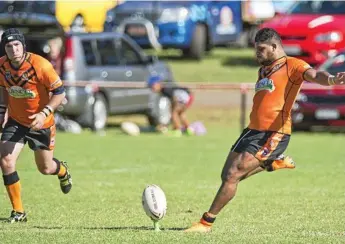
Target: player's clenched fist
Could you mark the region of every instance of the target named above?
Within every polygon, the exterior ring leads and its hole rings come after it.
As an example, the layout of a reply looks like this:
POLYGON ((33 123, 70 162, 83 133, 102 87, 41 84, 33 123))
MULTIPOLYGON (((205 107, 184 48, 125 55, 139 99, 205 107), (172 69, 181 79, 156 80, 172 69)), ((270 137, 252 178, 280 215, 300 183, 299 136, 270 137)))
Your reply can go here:
POLYGON ((39 113, 29 116, 29 119, 33 119, 32 123, 30 124, 30 128, 33 130, 39 130, 43 127, 46 117, 41 111, 40 113, 39 113))

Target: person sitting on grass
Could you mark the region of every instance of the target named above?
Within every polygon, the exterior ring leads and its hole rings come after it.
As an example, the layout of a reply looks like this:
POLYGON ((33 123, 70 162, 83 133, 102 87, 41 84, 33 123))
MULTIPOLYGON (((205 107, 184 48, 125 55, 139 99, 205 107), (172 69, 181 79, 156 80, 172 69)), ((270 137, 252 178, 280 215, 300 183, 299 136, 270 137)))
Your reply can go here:
POLYGON ((189 122, 186 115, 186 110, 189 108, 193 101, 193 96, 191 92, 188 88, 177 86, 165 86, 163 83, 163 78, 159 76, 152 76, 147 81, 148 85, 153 91, 161 94, 165 96, 171 100, 172 108, 172 120, 173 130, 167 133, 170 135, 178 137, 182 135, 182 131, 185 131, 187 135, 192 135, 194 134, 193 130, 190 126, 189 122))

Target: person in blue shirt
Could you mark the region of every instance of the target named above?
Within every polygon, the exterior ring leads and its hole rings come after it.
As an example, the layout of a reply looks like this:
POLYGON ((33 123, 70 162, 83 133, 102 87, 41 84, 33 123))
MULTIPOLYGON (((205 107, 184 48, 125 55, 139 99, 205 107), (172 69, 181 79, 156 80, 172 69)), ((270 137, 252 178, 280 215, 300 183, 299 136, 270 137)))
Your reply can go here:
POLYGON ((172 122, 173 130, 167 133, 173 136, 177 137, 182 136, 184 130, 189 136, 194 134, 186 115, 186 112, 191 105, 194 98, 192 92, 188 88, 177 86, 168 86, 164 85, 164 79, 159 76, 150 76, 147 82, 148 86, 152 89, 153 92, 156 92, 170 99, 172 106, 172 122))

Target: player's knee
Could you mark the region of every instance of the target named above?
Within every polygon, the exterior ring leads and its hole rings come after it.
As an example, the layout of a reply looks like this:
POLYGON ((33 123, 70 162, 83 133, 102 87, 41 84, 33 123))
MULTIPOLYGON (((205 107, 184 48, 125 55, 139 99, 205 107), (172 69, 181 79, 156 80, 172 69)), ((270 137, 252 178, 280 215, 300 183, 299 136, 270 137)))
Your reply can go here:
POLYGON ((14 156, 10 154, 8 154, 2 157, 1 158, 0 162, 1 164, 1 168, 5 169, 9 169, 14 167, 15 163, 16 160, 14 156))
POLYGON ((42 165, 38 167, 39 172, 44 175, 50 175, 55 173, 55 169, 52 167, 47 166, 49 165, 42 165))
POLYGON ((238 167, 234 166, 236 167, 232 167, 227 170, 222 172, 221 177, 222 181, 225 182, 231 183, 239 181, 240 177, 240 173, 238 169, 238 167))
POLYGON ((225 182, 229 180, 231 176, 230 173, 231 172, 222 172, 221 177, 222 182, 225 182))
POLYGON ((53 173, 48 167, 41 167, 39 168, 38 168, 40 173, 44 175, 49 175, 53 173))

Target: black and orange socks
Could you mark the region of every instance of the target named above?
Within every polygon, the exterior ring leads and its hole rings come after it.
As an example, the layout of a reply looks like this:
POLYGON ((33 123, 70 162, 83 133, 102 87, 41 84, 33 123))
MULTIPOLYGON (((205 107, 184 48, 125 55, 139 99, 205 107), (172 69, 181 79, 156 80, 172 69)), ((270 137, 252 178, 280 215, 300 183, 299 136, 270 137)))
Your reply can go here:
POLYGON ((21 186, 20 182, 19 177, 16 171, 8 175, 3 175, 3 178, 4 184, 7 190, 12 206, 14 211, 22 213, 24 212, 23 206, 21 198, 21 186))
POLYGON ((214 222, 216 218, 216 216, 211 214, 207 212, 205 212, 200 220, 200 223, 206 226, 212 226, 212 225, 214 222))
POLYGON ((64 177, 66 174, 67 170, 65 166, 63 166, 59 160, 55 158, 53 158, 53 160, 56 164, 57 168, 56 166, 56 170, 54 174, 55 175, 56 175, 60 178, 64 177))

